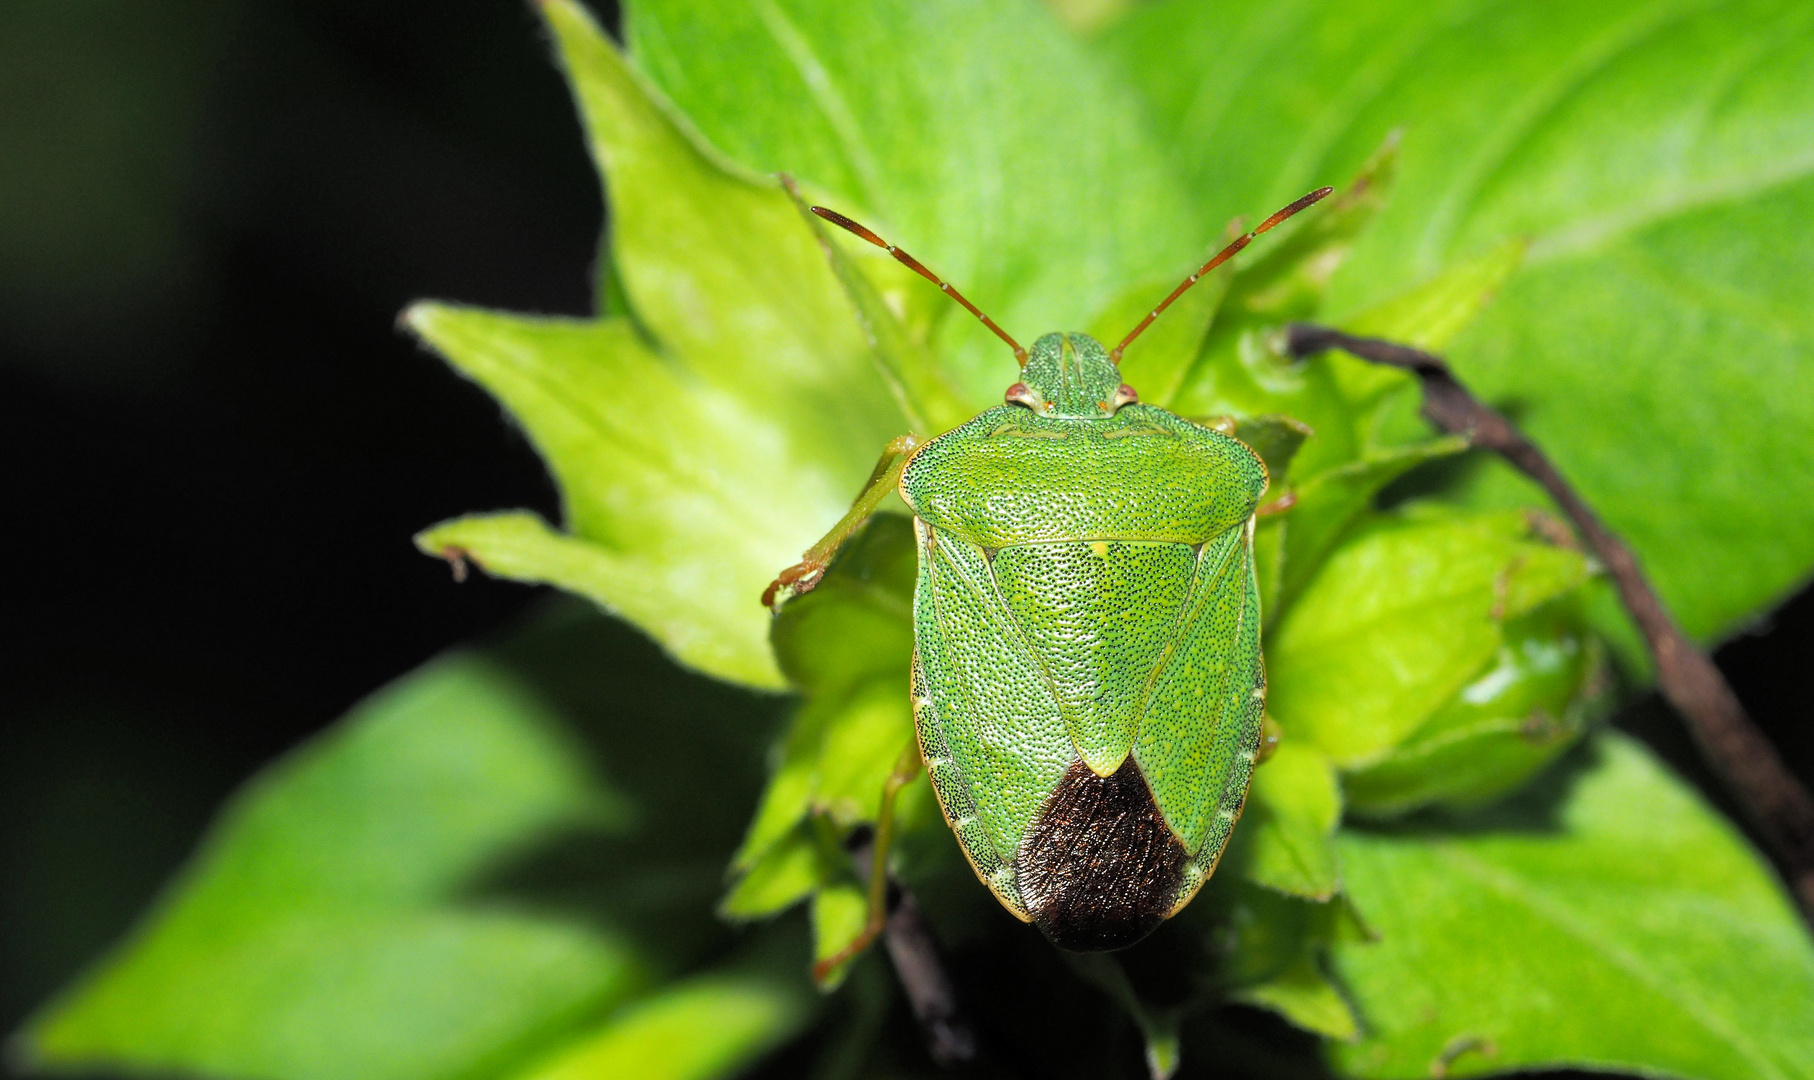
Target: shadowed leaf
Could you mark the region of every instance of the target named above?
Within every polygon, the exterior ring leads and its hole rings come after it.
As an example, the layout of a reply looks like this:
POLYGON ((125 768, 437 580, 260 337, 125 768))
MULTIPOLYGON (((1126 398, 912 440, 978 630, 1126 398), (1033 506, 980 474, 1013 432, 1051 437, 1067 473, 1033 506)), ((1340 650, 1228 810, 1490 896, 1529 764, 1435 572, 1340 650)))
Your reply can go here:
POLYGON ((1237 828, 1228 860, 1252 881, 1283 892, 1316 900, 1329 900, 1339 888, 1339 873, 1333 835, 1341 815, 1342 799, 1334 768, 1325 756, 1314 747, 1295 742, 1287 735, 1270 758, 1256 767, 1245 810, 1237 828))
POLYGON ((799 987, 746 976, 709 975, 686 981, 627 1008, 592 1033, 583 1036, 542 1063, 516 1074, 511 1080, 611 1080, 634 1077, 638 1080, 705 1080, 733 1075, 798 1029, 809 1013, 799 987))
POLYGON ((124 947, 31 1025, 20 1046, 30 1063, 304 1080, 427 1080, 501 1062, 595 1010, 623 1000, 649 978, 635 947, 616 934, 513 907, 461 897, 481 871, 564 829, 621 828, 624 805, 588 777, 545 706, 516 678, 477 656, 457 656, 436 663, 364 704, 330 733, 263 774, 236 798, 195 862, 124 947))

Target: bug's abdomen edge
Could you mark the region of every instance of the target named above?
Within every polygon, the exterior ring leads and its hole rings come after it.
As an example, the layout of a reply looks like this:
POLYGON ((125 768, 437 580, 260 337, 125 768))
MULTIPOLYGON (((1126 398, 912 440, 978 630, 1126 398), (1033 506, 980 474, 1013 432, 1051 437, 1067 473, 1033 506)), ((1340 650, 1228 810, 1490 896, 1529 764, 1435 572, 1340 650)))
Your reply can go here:
POLYGON ((940 726, 936 702, 931 698, 917 646, 911 661, 910 689, 917 744, 940 810, 977 877, 984 882, 1009 911, 1022 921, 1031 921, 1011 866, 1001 858, 983 825, 966 777, 949 749, 940 726))

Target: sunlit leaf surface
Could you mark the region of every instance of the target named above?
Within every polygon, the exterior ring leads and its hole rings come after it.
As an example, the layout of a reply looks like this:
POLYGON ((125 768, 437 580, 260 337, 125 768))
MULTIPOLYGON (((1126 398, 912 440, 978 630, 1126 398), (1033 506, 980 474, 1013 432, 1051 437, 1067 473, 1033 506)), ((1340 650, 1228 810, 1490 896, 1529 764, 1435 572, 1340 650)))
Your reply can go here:
POLYGON ((1337 947, 1338 969, 1362 1013, 1363 1040, 1337 1057, 1359 1076, 1426 1077, 1440 1060, 1452 1077, 1565 1063, 1713 1079, 1814 1077, 1814 949, 1779 884, 1734 832, 1644 750, 1623 737, 1606 736, 1526 795, 1483 816, 1383 830, 1346 829, 1340 843, 1348 888, 1379 940, 1337 947))

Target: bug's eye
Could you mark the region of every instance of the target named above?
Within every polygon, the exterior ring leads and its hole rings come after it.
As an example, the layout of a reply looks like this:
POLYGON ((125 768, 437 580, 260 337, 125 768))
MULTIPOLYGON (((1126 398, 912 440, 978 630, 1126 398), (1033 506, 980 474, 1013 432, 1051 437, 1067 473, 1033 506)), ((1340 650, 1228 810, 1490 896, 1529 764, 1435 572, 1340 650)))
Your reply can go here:
POLYGON ((1038 412, 1044 404, 1024 382, 1017 382, 1008 388, 1004 395, 1004 403, 1021 405, 1038 412))
POLYGON ((1109 404, 1111 411, 1116 410, 1125 405, 1139 402, 1138 392, 1130 385, 1122 383, 1111 397, 1109 404))

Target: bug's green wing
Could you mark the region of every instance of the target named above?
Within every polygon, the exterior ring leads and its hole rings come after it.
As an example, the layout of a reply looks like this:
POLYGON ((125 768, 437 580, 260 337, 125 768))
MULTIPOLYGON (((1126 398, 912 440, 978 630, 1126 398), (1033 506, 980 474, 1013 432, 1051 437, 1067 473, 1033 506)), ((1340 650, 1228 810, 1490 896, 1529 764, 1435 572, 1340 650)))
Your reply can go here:
POLYGON ((1131 751, 1154 673, 1165 656, 1196 575, 1197 553, 1190 545, 1165 541, 1083 541, 1031 544, 1000 549, 991 563, 996 586, 1047 678, 1079 757, 1099 776, 1113 775, 1131 751))
POLYGON ((984 882, 1009 910, 1024 921, 1029 918, 1010 862, 1001 855, 973 797, 968 777, 953 755, 942 726, 941 710, 932 697, 920 651, 916 646, 912 659, 911 676, 912 706, 919 748, 940 808, 977 876, 984 882))
POLYGON ((1177 904, 1180 908, 1213 869, 1241 811, 1259 744, 1264 691, 1259 602, 1252 558, 1251 521, 1203 545, 1191 597, 1165 659, 1157 670, 1133 751, 1161 812, 1192 857, 1177 904))
POLYGON ((919 669, 914 702, 921 747, 943 810, 980 877, 1021 918, 1028 916, 1009 867, 1025 833, 1076 756, 1050 688, 995 589, 981 548, 918 520, 921 564, 914 613, 919 669))

